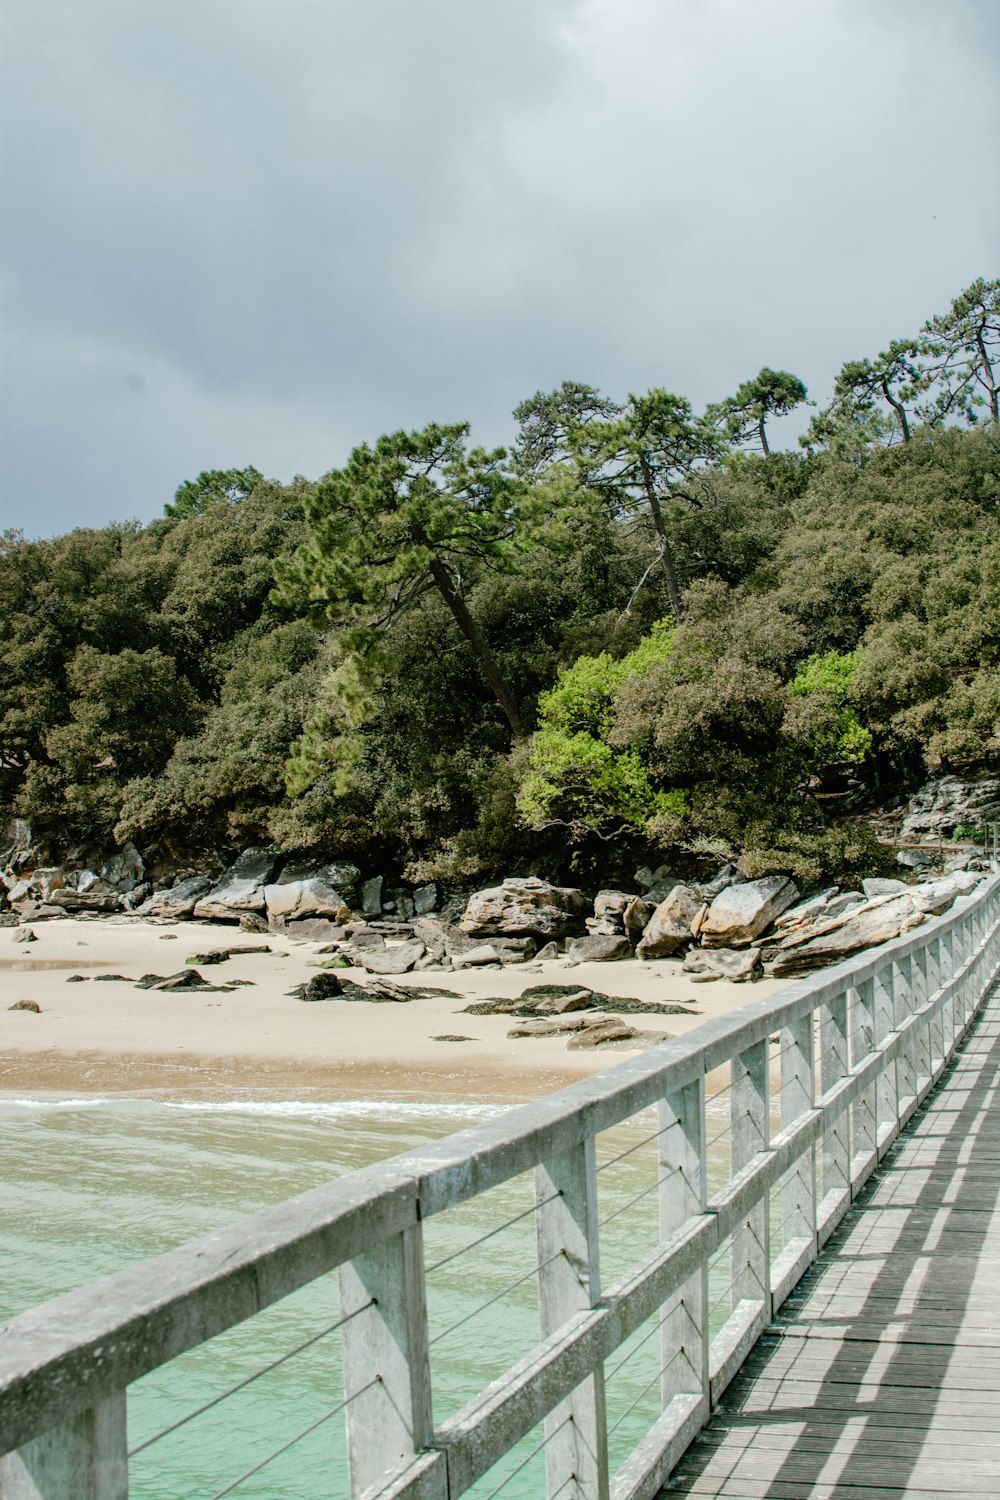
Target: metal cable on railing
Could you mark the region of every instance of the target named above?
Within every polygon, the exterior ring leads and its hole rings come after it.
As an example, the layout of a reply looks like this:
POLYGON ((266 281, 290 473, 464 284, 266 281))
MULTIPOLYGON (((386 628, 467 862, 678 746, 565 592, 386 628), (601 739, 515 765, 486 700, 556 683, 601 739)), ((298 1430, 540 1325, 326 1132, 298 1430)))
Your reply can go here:
POLYGON ((531 1216, 539 1210, 563 1196, 563 1191, 559 1190, 546 1198, 531 1205, 520 1213, 507 1220, 501 1225, 427 1266, 425 1274, 429 1275, 471 1250, 483 1244, 518 1223, 531 1216))
POLYGON ((664 1184, 682 1170, 679 1165, 646 1187, 633 1197, 598 1221, 598 1227, 604 1227, 664 1184))
POLYGON ((643 1337, 619 1362, 606 1372, 606 1381, 610 1382, 652 1338, 662 1331, 662 1326, 660 1322, 654 1322, 653 1326, 643 1337))
POLYGON ((482 1500, 492 1500, 529 1464, 562 1429, 572 1421, 571 1413, 549 1433, 532 1450, 503 1480, 499 1485, 484 1496, 482 1500))
POLYGON ((243 1379, 155 1434, 146 1438, 128 1451, 128 1458, 133 1457, 235 1394, 276 1369, 340 1328, 375 1304, 372 1299, 301 1343, 251 1375, 243 1379))
POLYGON ((596 1170, 598 1175, 612 1166, 623 1160, 652 1141, 657 1140, 681 1124, 680 1120, 675 1119, 666 1126, 646 1137, 629 1148, 599 1165, 596 1170))
POLYGON ((643 1388, 638 1395, 612 1425, 607 1430, 608 1439, 612 1436, 647 1395, 654 1385, 659 1382, 682 1352, 680 1347, 662 1368, 657 1370, 653 1377, 643 1388))
POLYGON ((535 1266, 527 1273, 507 1285, 500 1291, 428 1341, 428 1348, 431 1348, 514 1290, 534 1278, 542 1269, 558 1260, 566 1253, 563 1248, 535 1266))
POLYGON ((364 1386, 360 1388, 310 1424, 262 1460, 242 1474, 228 1485, 211 1495, 210 1500, 222 1500, 241 1485, 336 1415, 344 1410, 357 1398, 381 1382, 381 1376, 376 1376, 364 1386))

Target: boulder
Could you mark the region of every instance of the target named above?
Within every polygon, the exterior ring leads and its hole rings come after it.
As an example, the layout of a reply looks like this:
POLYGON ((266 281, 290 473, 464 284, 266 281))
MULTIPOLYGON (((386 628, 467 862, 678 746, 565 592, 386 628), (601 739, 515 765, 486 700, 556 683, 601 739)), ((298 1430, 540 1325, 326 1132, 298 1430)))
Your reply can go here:
POLYGON ((317 879, 341 893, 348 903, 355 893, 360 877, 360 871, 355 864, 345 861, 336 861, 318 867, 313 863, 297 860, 288 862, 281 870, 274 883, 282 885, 317 879))
MULTIPOLYGON (((289 920, 283 929, 287 936, 309 941, 336 942, 344 940, 347 935, 346 927, 329 919, 317 917, 313 918, 289 920)), ((262 930, 269 931, 269 927, 265 923, 262 930)))
POLYGON ((907 891, 909 887, 906 882, 900 880, 887 878, 867 878, 862 880, 862 888, 865 896, 869 898, 877 896, 899 894, 907 891))
POLYGON ((12 942, 20 944, 28 944, 38 941, 35 933, 28 927, 19 927, 14 930, 12 937, 12 942))
POLYGON ((927 914, 939 915, 946 911, 958 896, 966 895, 979 884, 982 876, 971 872, 957 871, 946 877, 937 881, 921 883, 906 889, 919 909, 927 914))
POLYGON ((625 911, 636 898, 631 894, 617 890, 601 890, 594 900, 594 915, 585 919, 585 924, 589 932, 595 936, 621 936, 625 934, 624 915, 625 911))
POLYGON ((627 1023, 614 1018, 598 1019, 574 1034, 567 1044, 567 1048, 573 1050, 598 1047, 603 1045, 630 1040, 642 1036, 641 1032, 627 1023))
POLYGON ((266 933, 270 930, 266 918, 257 913, 245 913, 240 916, 238 925, 241 930, 253 933, 266 933))
POLYGON ((361 889, 361 910, 367 916, 379 916, 382 910, 383 877, 377 876, 365 881, 361 889))
POLYGON ((386 905, 386 910, 391 909, 399 919, 410 921, 415 915, 415 908, 411 892, 402 888, 394 888, 389 892, 390 898, 386 905))
POLYGON ((774 929, 784 931, 813 920, 839 895, 840 886, 831 886, 815 894, 803 902, 790 907, 774 920, 774 929))
POLYGON ((629 902, 623 913, 623 924, 625 933, 633 947, 640 941, 656 907, 637 895, 629 902))
POLYGON ((684 972, 696 975, 708 975, 720 979, 727 979, 736 983, 745 982, 760 976, 761 952, 756 948, 733 949, 716 949, 696 948, 688 954, 682 966, 684 972))
POLYGON ((476 937, 511 936, 530 936, 543 939, 576 935, 582 931, 588 903, 578 889, 556 887, 536 877, 506 877, 500 886, 477 892, 471 896, 459 925, 463 933, 476 937))
POLYGON ((480 944, 460 954, 456 954, 451 961, 456 969, 467 967, 477 967, 486 964, 502 962, 499 951, 491 944, 480 944))
POLYGON ((555 942, 548 942, 541 947, 534 956, 535 962, 547 961, 551 961, 559 958, 560 954, 558 946, 555 942))
POLYGON ((192 916, 198 901, 211 889, 212 880, 206 875, 195 875, 179 880, 172 888, 156 891, 137 911, 137 915, 180 920, 192 916))
POLYGON ((594 935, 570 940, 567 945, 567 956, 572 963, 613 961, 631 957, 632 951, 629 939, 623 934, 619 936, 594 935))
POLYGON ((421 941, 414 939, 392 947, 380 950, 373 948, 366 948, 358 950, 356 957, 357 964, 369 972, 379 974, 401 974, 409 971, 426 952, 424 945, 421 941))
POLYGON ((745 878, 734 864, 726 863, 710 881, 699 883, 697 887, 698 892, 706 902, 710 902, 724 890, 733 885, 745 883, 745 878))
POLYGON ((434 911, 437 906, 439 898, 439 892, 436 882, 430 882, 415 889, 412 897, 414 909, 414 915, 418 917, 427 915, 434 911))
POLYGON ((773 875, 728 887, 713 899, 700 930, 700 941, 704 947, 730 947, 747 945, 764 931, 777 917, 797 900, 800 891, 791 880, 781 875, 773 875))
POLYGON ((41 1008, 37 1001, 30 999, 21 999, 8 1006, 8 1010, 13 1011, 23 1011, 37 1014, 41 1014, 41 1008))
MULTIPOLYGON (((597 998, 592 990, 582 988, 568 993, 553 994, 537 1001, 533 1008, 540 1015, 562 1015, 593 1008, 597 998)), ((521 997, 522 1002, 526 1002, 526 993, 521 997)))
POLYGON ((194 917, 236 922, 244 912, 262 913, 265 908, 265 889, 272 881, 278 865, 278 856, 271 851, 260 848, 248 848, 224 873, 215 887, 198 900, 194 908, 194 917))
POLYGON ((283 930, 289 923, 319 917, 338 923, 350 921, 352 914, 341 893, 319 876, 285 883, 277 882, 264 887, 264 901, 270 926, 277 931, 283 930))
POLYGON ((74 889, 67 886, 54 890, 49 898, 50 904, 70 912, 93 912, 108 913, 122 910, 122 896, 96 880, 85 890, 74 889))
POLYGON ((677 884, 653 912, 636 949, 636 957, 645 960, 659 959, 670 955, 692 940, 692 925, 702 912, 704 904, 697 893, 689 886, 677 884))
POLYGON ((951 775, 930 780, 910 799, 898 835, 900 842, 927 840, 938 841, 951 837, 960 828, 982 828, 985 822, 1000 819, 1000 777, 987 777, 971 780, 951 775))
POLYGON ((916 870, 925 869, 935 864, 936 860, 936 855, 927 851, 917 849, 899 850, 896 855, 896 863, 902 867, 916 870))
POLYGON ((144 866, 141 856, 133 843, 127 843, 122 849, 111 856, 102 864, 100 875, 107 885, 123 895, 133 892, 144 880, 144 866))
POLYGON ((776 977, 804 974, 847 958, 855 953, 888 941, 914 928, 925 920, 925 913, 919 909, 911 893, 879 897, 821 926, 821 930, 810 929, 784 938, 773 960, 772 971, 776 977))

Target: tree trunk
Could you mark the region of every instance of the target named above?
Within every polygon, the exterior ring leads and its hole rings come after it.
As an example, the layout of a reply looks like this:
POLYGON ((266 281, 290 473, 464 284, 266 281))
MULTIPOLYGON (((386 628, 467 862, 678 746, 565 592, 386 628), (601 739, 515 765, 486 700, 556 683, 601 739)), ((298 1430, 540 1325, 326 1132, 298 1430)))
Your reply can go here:
POLYGON ((644 455, 639 454, 646 495, 659 545, 659 558, 666 585, 671 611, 678 625, 682 622, 683 614, 680 592, 670 544, 658 497, 648 463, 644 455))
POLYGON ((981 367, 981 382, 987 390, 990 416, 993 425, 1000 425, 1000 403, 992 364, 987 351, 982 331, 978 330, 976 334, 976 341, 979 351, 981 367))
POLYGON ((882 389, 886 400, 896 413, 899 420, 904 443, 908 443, 912 439, 906 412, 903 406, 891 396, 886 381, 881 381, 882 389))
POLYGON ((475 655, 483 676, 491 688, 510 725, 516 740, 526 737, 518 708, 496 661, 463 599, 454 585, 446 567, 436 556, 431 556, 430 571, 434 582, 475 655))
POLYGON ((758 420, 758 431, 762 449, 765 456, 770 456, 770 449, 766 437, 765 420, 762 415, 758 420))

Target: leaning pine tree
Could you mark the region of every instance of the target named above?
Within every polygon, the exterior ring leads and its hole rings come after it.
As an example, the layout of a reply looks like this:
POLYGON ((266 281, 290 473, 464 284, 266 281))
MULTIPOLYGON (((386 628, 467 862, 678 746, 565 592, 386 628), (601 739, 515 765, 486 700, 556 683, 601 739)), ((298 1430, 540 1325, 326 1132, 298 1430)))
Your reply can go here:
POLYGON ((376 657, 387 628, 431 589, 441 594, 517 740, 524 735, 518 703, 465 598, 462 573, 478 562, 507 573, 515 570, 525 539, 527 487, 505 468, 505 450, 466 449, 469 424, 431 425, 419 432, 390 434, 354 449, 345 468, 328 473, 304 503, 309 537, 291 561, 278 569, 277 601, 298 607, 305 600, 324 621, 340 627, 337 640, 343 653, 376 657))

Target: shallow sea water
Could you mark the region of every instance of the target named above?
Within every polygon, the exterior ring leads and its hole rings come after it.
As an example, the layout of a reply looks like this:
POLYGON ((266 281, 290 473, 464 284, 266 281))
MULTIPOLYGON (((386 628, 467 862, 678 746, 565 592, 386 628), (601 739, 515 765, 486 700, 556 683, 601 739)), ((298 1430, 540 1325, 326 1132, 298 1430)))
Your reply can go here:
MULTIPOLYGON (((134 1264, 321 1183, 497 1114, 499 1107, 467 1104, 317 1103, 260 1099, 209 1103, 161 1100, 20 1100, 0 1097, 0 1318, 134 1264)), ((343 1398, 339 1333, 322 1334, 339 1316, 336 1272, 133 1384, 129 1397, 130 1479, 132 1500, 210 1500, 227 1492, 249 1500, 304 1500, 348 1494, 343 1413, 324 1418, 343 1398), (303 1343, 310 1346, 145 1448, 146 1441, 303 1343), (315 1428, 255 1473, 248 1472, 315 1423, 315 1428)), ((538 1326, 532 1180, 528 1174, 425 1223, 425 1236, 435 1421, 452 1414, 534 1345, 538 1326), (517 1221, 466 1254, 464 1248, 513 1218, 517 1221)), ((604 1285, 635 1263, 656 1241, 656 1119, 650 1112, 598 1141, 599 1189, 604 1285)), ((657 1415, 659 1339, 650 1323, 609 1361, 608 1400, 612 1465, 619 1463, 657 1415)), ((544 1492, 544 1455, 526 1458, 543 1437, 539 1429, 468 1493, 519 1500, 544 1492)))

